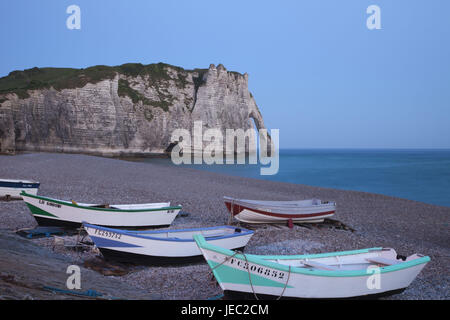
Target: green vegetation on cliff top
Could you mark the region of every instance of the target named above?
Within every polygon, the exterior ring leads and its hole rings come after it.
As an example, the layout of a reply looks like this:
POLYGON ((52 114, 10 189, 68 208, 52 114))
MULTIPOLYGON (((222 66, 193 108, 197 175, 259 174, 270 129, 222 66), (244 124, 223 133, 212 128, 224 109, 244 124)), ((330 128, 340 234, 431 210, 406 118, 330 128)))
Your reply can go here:
MULTIPOLYGON (((195 72, 204 73, 207 69, 184 70, 183 68, 163 63, 144 65, 137 63, 129 63, 118 66, 107 66, 99 65, 83 69, 63 68, 34 68, 21 71, 13 71, 7 76, 0 79, 0 94, 11 93, 16 93, 21 99, 29 97, 27 90, 47 89, 52 87, 57 90, 67 89, 80 88, 89 83, 96 83, 103 80, 114 78, 117 73, 132 77, 148 75, 149 83, 152 86, 157 85, 163 81, 175 80, 177 87, 184 88, 187 83, 187 72, 195 72), (171 78, 168 72, 169 68, 176 70, 178 75, 177 79, 171 78)), ((132 95, 135 94, 127 89, 124 83, 122 83, 122 94, 128 94, 133 101, 136 101, 137 97, 132 95)), ((144 103, 149 102, 139 98, 144 103)))

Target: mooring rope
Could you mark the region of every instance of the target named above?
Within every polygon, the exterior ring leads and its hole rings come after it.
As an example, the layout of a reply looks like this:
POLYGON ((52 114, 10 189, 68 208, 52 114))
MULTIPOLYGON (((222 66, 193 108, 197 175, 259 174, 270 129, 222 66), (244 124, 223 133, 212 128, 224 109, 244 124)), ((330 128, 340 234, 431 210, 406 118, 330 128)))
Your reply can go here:
MULTIPOLYGON (((211 268, 211 272, 212 272, 214 277, 213 269, 214 270, 228 261, 238 254, 241 254, 244 258, 247 264, 247 272, 249 277, 249 281, 252 291, 253 294, 256 300, 260 300, 259 299, 253 285, 251 277, 250 267, 246 254, 240 251, 236 250, 233 254, 233 255, 226 257, 222 262, 211 268)), ((289 265, 288 274, 287 280, 280 295, 276 300, 280 300, 283 296, 288 285, 288 283, 290 279, 291 269, 291 265, 289 265)))
POLYGON ((211 268, 212 277, 211 278, 215 277, 213 271, 217 268, 225 263, 234 257, 236 254, 241 253, 243 253, 237 250, 236 250, 233 255, 226 257, 222 262, 211 268))
POLYGON ((250 285, 254 296, 256 300, 259 300, 259 298, 258 298, 253 286, 252 280, 251 279, 251 275, 250 268, 247 258, 245 254, 243 254, 244 257, 246 261, 247 265, 247 270, 248 272, 250 285))
POLYGON ((77 259, 80 260, 83 252, 83 248, 84 244, 82 243, 86 237, 87 235, 88 234, 84 234, 80 241, 81 234, 84 229, 84 224, 82 224, 79 229, 79 233, 78 231, 76 242, 75 245, 75 249, 77 253, 77 259))
POLYGON ((80 260, 81 256, 80 250, 78 250, 77 246, 79 245, 80 241, 81 231, 83 228, 83 224, 82 224, 79 229, 79 230, 76 241, 75 245, 75 249, 77 253, 77 259, 80 260))
POLYGON ((241 252, 237 250, 236 250, 233 255, 227 257, 219 264, 218 264, 212 268, 211 269, 211 270, 215 270, 218 267, 222 265, 228 261, 232 258, 237 254, 243 254, 243 252, 241 252))
POLYGON ((249 268, 249 264, 246 256, 243 252, 236 250, 233 255, 226 257, 223 261, 212 268, 211 269, 212 272, 214 270, 228 261, 238 254, 242 254, 247 264, 247 269, 249 277, 249 281, 254 295, 256 300, 259 300, 254 289, 253 284, 251 278, 251 274, 249 268))
POLYGON ((282 292, 278 298, 275 300, 280 300, 284 294, 285 291, 288 285, 289 279, 290 279, 291 269, 291 265, 289 265, 288 276, 288 277, 282 292))
POLYGON ((100 300, 126 300, 122 298, 113 297, 96 291, 97 290, 90 289, 86 291, 82 292, 80 290, 80 292, 73 290, 69 290, 48 286, 43 286, 42 289, 55 293, 68 294, 68 295, 81 296, 88 298, 90 298, 100 300))

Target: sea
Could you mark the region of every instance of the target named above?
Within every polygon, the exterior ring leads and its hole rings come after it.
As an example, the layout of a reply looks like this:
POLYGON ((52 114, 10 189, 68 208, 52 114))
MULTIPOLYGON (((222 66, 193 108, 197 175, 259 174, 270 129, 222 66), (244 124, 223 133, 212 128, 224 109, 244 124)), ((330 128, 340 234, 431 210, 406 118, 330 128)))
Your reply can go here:
MULTIPOLYGON (((450 149, 281 149, 279 156, 279 172, 274 175, 261 175, 261 164, 229 164, 225 165, 189 164, 181 164, 180 166, 188 167, 231 175, 260 179, 347 190, 362 191, 409 199, 442 206, 450 207, 450 149)), ((170 159, 145 159, 145 161, 175 166, 170 159)))

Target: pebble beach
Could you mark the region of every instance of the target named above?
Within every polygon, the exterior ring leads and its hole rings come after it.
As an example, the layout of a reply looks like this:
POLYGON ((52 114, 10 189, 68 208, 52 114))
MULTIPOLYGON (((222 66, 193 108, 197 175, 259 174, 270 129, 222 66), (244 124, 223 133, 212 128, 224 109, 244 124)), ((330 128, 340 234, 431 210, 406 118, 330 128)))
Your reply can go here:
MULTIPOLYGON (((170 228, 206 227, 229 224, 230 218, 222 199, 223 196, 252 199, 283 200, 295 200, 315 198, 337 202, 337 210, 333 219, 336 223, 305 225, 296 225, 291 229, 283 225, 270 225, 244 226, 256 231, 246 248, 246 253, 263 254, 290 254, 315 253, 378 247, 391 247, 404 256, 419 253, 430 256, 431 261, 411 285, 403 293, 387 297, 382 299, 450 299, 450 274, 447 267, 450 261, 450 208, 376 194, 332 189, 230 176, 188 168, 172 167, 157 164, 73 154, 30 153, 11 156, 0 156, 0 177, 14 179, 32 179, 40 182, 39 195, 88 203, 141 203, 170 201, 172 205, 181 204, 188 215, 176 218, 170 228)), ((101 259, 101 255, 93 248, 81 253, 56 245, 53 237, 30 240, 19 237, 14 231, 38 226, 23 201, 0 201, 0 237, 4 238, 0 243, 0 298, 19 299, 60 299, 69 297, 40 290, 41 286, 52 284, 56 287, 65 287, 67 265, 75 264, 82 267, 82 289, 94 289, 111 296, 127 299, 206 299, 220 295, 222 291, 213 278, 209 268, 204 262, 183 266, 157 267, 138 266, 131 268, 127 274, 120 276, 106 276, 83 266, 88 259, 101 259), (39 276, 33 271, 39 269, 39 276)), ((63 239, 67 243, 76 241, 76 235, 63 239)))

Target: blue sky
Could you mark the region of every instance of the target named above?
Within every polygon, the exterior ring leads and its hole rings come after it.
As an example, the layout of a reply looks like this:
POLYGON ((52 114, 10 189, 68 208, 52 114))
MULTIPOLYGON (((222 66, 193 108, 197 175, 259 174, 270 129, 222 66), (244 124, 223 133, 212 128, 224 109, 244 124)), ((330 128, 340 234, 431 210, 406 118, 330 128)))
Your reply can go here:
POLYGON ((417 1, 346 0, 264 1, 196 1, 118 1, 52 0, 32 1, 16 0, 0 2, 0 37, 2 41, 0 68, 0 76, 5 76, 11 71, 34 67, 85 67, 98 64, 115 65, 129 62, 152 63, 160 61, 188 68, 206 68, 211 63, 223 63, 227 69, 249 74, 249 86, 263 115, 267 128, 280 128, 281 148, 450 148, 450 2, 445 0, 417 1), (66 8, 74 3, 81 8, 81 30, 66 29, 66 8), (368 30, 366 8, 373 3, 381 8, 381 30, 368 30))

